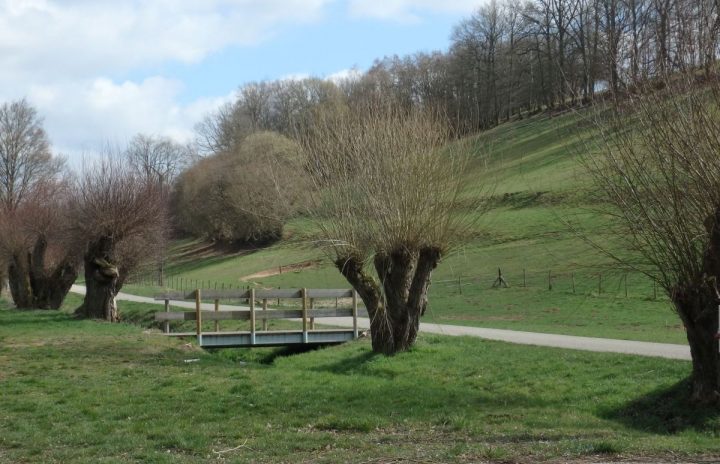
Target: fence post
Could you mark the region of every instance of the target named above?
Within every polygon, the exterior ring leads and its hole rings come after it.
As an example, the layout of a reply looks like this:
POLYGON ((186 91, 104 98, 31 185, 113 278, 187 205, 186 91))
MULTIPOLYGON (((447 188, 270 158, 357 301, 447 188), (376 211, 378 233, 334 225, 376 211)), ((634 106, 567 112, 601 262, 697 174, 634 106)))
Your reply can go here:
MULTIPOLYGON (((219 311, 219 299, 215 299, 214 302, 214 308, 216 315, 219 311)), ((215 332, 219 332, 219 320, 216 319, 214 325, 215 328, 215 332)))
POLYGON ((627 281, 628 275, 627 271, 624 276, 624 286, 625 298, 628 298, 628 286, 627 281))
POLYGON ((602 292, 602 273, 599 273, 598 276, 599 277, 598 284, 598 295, 599 297, 602 292))
POLYGON ((250 316, 251 330, 250 339, 251 345, 256 345, 256 328, 255 305, 255 288, 250 289, 250 316))
POLYGON ((262 330, 267 332, 268 328, 267 313, 268 302, 267 298, 266 298, 262 300, 262 309, 263 313, 262 326, 262 330))
MULTIPOLYGON (((170 333, 170 331, 169 320, 165 320, 163 323, 165 333, 170 333)), ((165 298, 164 303, 165 312, 169 312, 169 300, 165 298)))
POLYGON ((548 273, 548 290, 551 291, 552 291, 552 277, 551 270, 549 270, 548 273))
POLYGON ((654 279, 653 281, 653 299, 656 300, 657 300, 657 283, 654 279))
POLYGON ((352 293, 352 304, 353 326, 353 335, 354 339, 359 339, 358 331, 358 327, 357 314, 358 310, 357 293, 353 288, 352 293))
POLYGON ((572 287, 572 291, 574 295, 576 293, 575 282, 574 271, 572 274, 571 272, 572 287))
POLYGON ((458 281, 457 286, 458 284, 458 291, 461 296, 462 294, 462 289, 461 276, 458 276, 458 281))
POLYGON ((302 307, 302 323, 303 339, 303 343, 308 343, 308 331, 307 308, 307 293, 305 288, 301 289, 302 307))
POLYGON ((196 332, 198 343, 202 347, 202 328, 201 305, 201 290, 196 288, 195 292, 196 312, 196 332))
MULTIPOLYGON (((310 319, 310 330, 315 330, 315 318, 311 316, 310 319)), ((310 298, 309 301, 309 309, 312 310, 314 309, 314 298, 310 298)))
POLYGON ((525 289, 526 285, 526 270, 527 269, 523 268, 523 286, 525 289))

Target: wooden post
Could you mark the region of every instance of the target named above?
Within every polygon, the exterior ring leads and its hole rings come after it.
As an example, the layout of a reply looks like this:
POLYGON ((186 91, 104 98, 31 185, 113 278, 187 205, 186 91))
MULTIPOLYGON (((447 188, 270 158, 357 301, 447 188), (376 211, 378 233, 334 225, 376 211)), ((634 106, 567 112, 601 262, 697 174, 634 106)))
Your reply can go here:
POLYGON ((576 293, 575 282, 574 271, 572 274, 571 272, 572 287, 572 291, 574 295, 576 293))
MULTIPOLYGON (((167 320, 163 322, 164 332, 165 333, 170 333, 170 330, 169 321, 167 320)), ((170 307, 168 299, 164 299, 164 304, 165 312, 169 312, 170 307)))
POLYGON ((525 289, 526 285, 526 270, 527 269, 523 268, 523 286, 525 289))
POLYGON ((599 276, 598 285, 598 296, 601 294, 602 290, 602 273, 599 273, 598 278, 599 276))
MULTIPOLYGON (((263 316, 267 316, 267 313, 268 301, 266 298, 262 300, 262 304, 263 316)), ((263 317, 262 324, 262 330, 267 332, 268 328, 268 322, 266 317, 263 317)))
POLYGON ((353 288, 352 295, 352 305, 353 327, 353 339, 359 339, 358 331, 358 327, 357 314, 358 310, 357 293, 353 288))
POLYGON ((255 345, 256 341, 256 328, 255 305, 255 288, 250 289, 250 320, 251 328, 250 341, 251 345, 255 345))
POLYGON ((653 281, 653 299, 656 300, 657 298, 657 283, 654 279, 653 281))
POLYGON ((308 331, 307 308, 307 300, 306 293, 307 293, 305 288, 301 289, 302 307, 302 323, 303 339, 303 343, 308 343, 308 331))
POLYGON ((625 273, 624 278, 624 284, 625 298, 628 298, 628 287, 627 283, 628 273, 625 273))
POLYGON ((202 347, 202 328, 201 305, 201 290, 196 288, 195 292, 196 312, 196 332, 198 343, 202 347))
MULTIPOLYGON (((219 311, 219 299, 215 299, 214 302, 214 309, 217 314, 219 311)), ((215 332, 219 332, 219 322, 216 318, 214 325, 215 329, 215 332)))
POLYGON ((458 276, 458 281, 457 286, 458 284, 458 292, 461 296, 462 294, 462 287, 461 278, 462 277, 458 276))
POLYGON ((548 273, 548 290, 551 291, 552 291, 552 277, 551 270, 549 270, 548 273))
MULTIPOLYGON (((315 319, 314 317, 310 317, 310 330, 315 330, 315 319)), ((310 310, 314 309, 314 298, 310 298, 309 301, 309 308, 310 310)))

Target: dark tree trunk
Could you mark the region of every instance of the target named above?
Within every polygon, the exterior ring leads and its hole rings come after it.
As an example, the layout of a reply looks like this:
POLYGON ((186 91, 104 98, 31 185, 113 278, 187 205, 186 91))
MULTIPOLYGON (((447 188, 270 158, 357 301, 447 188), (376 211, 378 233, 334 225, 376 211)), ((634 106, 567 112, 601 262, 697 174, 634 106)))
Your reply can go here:
POLYGON ((713 290, 707 287, 699 292, 694 289, 686 291, 674 290, 673 301, 685 327, 692 358, 692 385, 691 400, 698 403, 709 404, 720 404, 720 357, 718 353, 718 341, 715 337, 718 329, 718 302, 713 290))
POLYGON ((685 327, 693 363, 691 400, 700 403, 720 404, 720 357, 718 340, 716 336, 718 332, 718 315, 720 296, 718 287, 720 276, 720 207, 704 221, 709 238, 709 242, 703 258, 702 274, 685 285, 676 285, 670 292, 672 300, 685 327))
POLYGON ((76 310, 76 314, 86 318, 101 319, 112 322, 119 321, 119 316, 115 299, 120 288, 119 271, 117 266, 112 263, 113 242, 110 237, 104 237, 90 245, 84 257, 86 294, 82 305, 76 310))
POLYGON ((45 262, 45 257, 47 250, 47 242, 44 237, 39 237, 30 253, 18 253, 13 255, 8 270, 8 276, 12 297, 16 307, 26 309, 30 308, 37 309, 59 309, 76 278, 78 273, 76 265, 72 259, 66 258, 52 269, 46 269, 45 262))
POLYGON ((22 253, 15 253, 11 256, 10 263, 8 267, 8 279, 11 295, 16 307, 20 309, 28 309, 33 307, 33 294, 30 276, 31 258, 29 253, 20 252, 22 253))
POLYGON ((374 263, 380 282, 379 284, 365 273, 362 261, 351 258, 336 260, 336 266, 358 293, 365 304, 371 321, 370 327, 373 351, 387 355, 391 355, 408 349, 415 343, 419 329, 420 316, 424 314, 427 304, 427 295, 432 271, 440 260, 440 250, 433 248, 425 248, 418 252, 414 252, 404 249, 399 249, 387 254, 377 254, 374 263))

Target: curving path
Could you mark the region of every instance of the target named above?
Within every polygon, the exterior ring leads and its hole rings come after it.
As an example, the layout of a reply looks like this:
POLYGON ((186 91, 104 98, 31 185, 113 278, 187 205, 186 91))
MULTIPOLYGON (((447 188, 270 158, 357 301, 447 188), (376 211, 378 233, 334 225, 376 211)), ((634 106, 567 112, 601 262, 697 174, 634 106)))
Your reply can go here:
MULTIPOLYGON (((607 352, 673 359, 691 360, 689 347, 685 345, 573 336, 508 330, 428 323, 421 323, 420 328, 422 332, 453 336, 468 336, 520 344, 580 350, 598 352, 607 352)), ((120 300, 163 305, 163 301, 157 301, 151 298, 127 294, 120 292, 116 298, 120 300)), ((324 324, 342 327, 352 327, 352 321, 348 318, 323 318, 324 324)), ((194 309, 196 305, 192 302, 173 302, 173 306, 194 309)), ((361 317, 358 321, 358 326, 365 329, 369 328, 369 320, 361 317)), ((220 305, 220 310, 247 309, 241 306, 220 305)), ((73 285, 71 292, 85 294, 84 286, 73 285)), ((204 303, 202 309, 213 310, 215 305, 204 303)))

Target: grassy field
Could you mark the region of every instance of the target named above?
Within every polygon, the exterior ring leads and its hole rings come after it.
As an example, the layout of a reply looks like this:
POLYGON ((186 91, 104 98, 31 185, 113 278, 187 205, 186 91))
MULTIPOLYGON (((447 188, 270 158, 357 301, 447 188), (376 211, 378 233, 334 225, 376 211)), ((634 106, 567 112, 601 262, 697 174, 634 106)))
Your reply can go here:
MULTIPOLYGON (((65 304, 66 312, 19 312, 0 306, 0 462, 63 462, 393 462, 401 460, 420 462, 536 461, 557 458, 564 462, 639 457, 670 461, 720 458, 720 414, 683 403, 690 366, 688 362, 519 346, 473 339, 422 335, 415 349, 391 358, 373 356, 367 340, 298 354, 276 349, 205 351, 140 326, 74 320, 67 311, 80 303, 75 295, 65 304)), ((125 313, 137 321, 156 307, 122 303, 125 313)))
MULTIPOLYGON (((434 273, 430 296, 430 309, 424 319, 430 322, 685 344, 685 334, 669 303, 644 275, 619 270, 583 236, 612 247, 611 239, 603 234, 607 224, 592 201, 587 177, 577 157, 594 135, 581 114, 569 113, 553 117, 543 115, 502 125, 476 137, 477 157, 468 173, 472 186, 493 185, 492 208, 481 218, 475 238, 450 252, 434 273), (500 267, 511 288, 499 290, 491 288, 500 267)), ((294 271, 288 265, 306 262, 313 263, 323 259, 322 251, 312 247, 308 237, 313 225, 299 217, 286 226, 286 240, 268 248, 228 253, 198 241, 186 240, 174 242, 166 272, 174 288, 286 287, 345 288, 349 286, 328 262, 294 271), (283 266, 284 273, 249 277, 261 271, 278 271, 283 266)), ((128 286, 123 291, 149 296, 162 289, 145 284, 128 286)))

